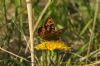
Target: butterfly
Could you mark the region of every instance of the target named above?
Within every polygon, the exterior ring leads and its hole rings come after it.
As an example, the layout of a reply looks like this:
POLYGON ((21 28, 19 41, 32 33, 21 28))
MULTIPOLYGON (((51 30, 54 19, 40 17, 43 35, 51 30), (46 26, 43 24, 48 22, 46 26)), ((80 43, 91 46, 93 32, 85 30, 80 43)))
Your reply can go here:
POLYGON ((60 36, 65 30, 66 29, 61 29, 57 30, 55 29, 55 25, 54 20, 50 17, 49 16, 43 26, 38 29, 38 35, 45 40, 49 40, 47 41, 54 40, 59 40, 60 36))

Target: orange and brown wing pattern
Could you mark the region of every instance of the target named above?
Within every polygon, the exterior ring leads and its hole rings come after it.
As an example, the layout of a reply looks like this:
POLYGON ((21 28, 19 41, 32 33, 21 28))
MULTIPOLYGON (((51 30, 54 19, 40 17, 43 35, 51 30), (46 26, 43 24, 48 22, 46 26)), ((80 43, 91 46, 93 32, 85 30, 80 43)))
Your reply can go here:
POLYGON ((56 31, 55 30, 55 24, 52 18, 48 17, 48 18, 45 23, 44 26, 48 32, 56 31))
POLYGON ((44 39, 45 40, 58 40, 60 35, 65 31, 65 29, 61 29, 56 31, 55 28, 55 24, 52 18, 49 17, 46 21, 44 25, 38 29, 38 35, 44 39))

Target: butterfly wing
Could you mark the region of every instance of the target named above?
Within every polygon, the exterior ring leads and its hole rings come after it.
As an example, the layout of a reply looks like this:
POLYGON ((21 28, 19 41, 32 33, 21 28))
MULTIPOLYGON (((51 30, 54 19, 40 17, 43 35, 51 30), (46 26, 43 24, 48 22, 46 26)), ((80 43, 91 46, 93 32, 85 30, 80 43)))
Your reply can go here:
POLYGON ((42 39, 44 37, 46 33, 46 29, 44 27, 40 27, 38 30, 38 34, 42 39))
POLYGON ((38 29, 38 35, 45 40, 58 40, 60 35, 65 31, 65 29, 61 29, 56 31, 55 29, 55 25, 53 19, 49 17, 46 21, 44 25, 38 29))
POLYGON ((54 40, 59 40, 60 36, 65 32, 65 29, 62 29, 58 30, 52 33, 49 33, 43 37, 44 39, 45 40, 49 40, 47 41, 54 40))
POLYGON ((64 30, 66 29, 60 29, 56 31, 53 33, 53 34, 57 36, 59 36, 66 31, 64 30))
POLYGON ((47 31, 47 32, 51 33, 51 32, 55 31, 55 27, 54 20, 52 18, 48 17, 44 25, 44 26, 47 31))
POLYGON ((44 39, 45 36, 46 38, 48 34, 54 32, 55 31, 55 27, 54 22, 52 18, 48 17, 44 25, 38 29, 38 35, 44 39))

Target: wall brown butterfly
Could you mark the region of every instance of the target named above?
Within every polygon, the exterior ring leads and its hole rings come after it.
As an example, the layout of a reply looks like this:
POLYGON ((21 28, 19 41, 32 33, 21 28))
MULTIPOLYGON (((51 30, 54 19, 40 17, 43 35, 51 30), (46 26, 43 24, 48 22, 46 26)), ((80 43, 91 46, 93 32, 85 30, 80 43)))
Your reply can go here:
POLYGON ((48 17, 50 18, 47 18, 47 19, 43 26, 38 29, 38 35, 45 40, 49 40, 47 41, 54 40, 59 40, 60 35, 66 30, 64 29, 55 30, 55 24, 52 18, 48 17))

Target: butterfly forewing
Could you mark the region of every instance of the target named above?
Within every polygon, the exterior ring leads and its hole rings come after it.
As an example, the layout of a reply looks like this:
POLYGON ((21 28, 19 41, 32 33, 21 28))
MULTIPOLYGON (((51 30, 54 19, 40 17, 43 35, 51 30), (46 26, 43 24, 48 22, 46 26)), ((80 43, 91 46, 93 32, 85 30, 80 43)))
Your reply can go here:
POLYGON ((55 25, 53 19, 49 17, 46 21, 44 25, 44 26, 47 31, 47 32, 51 33, 49 32, 55 31, 55 25))

